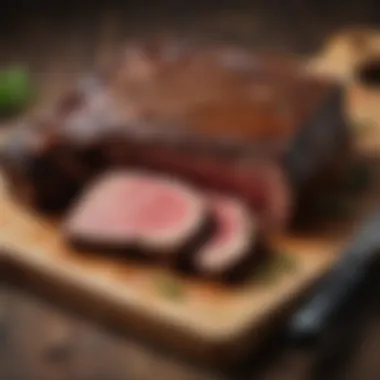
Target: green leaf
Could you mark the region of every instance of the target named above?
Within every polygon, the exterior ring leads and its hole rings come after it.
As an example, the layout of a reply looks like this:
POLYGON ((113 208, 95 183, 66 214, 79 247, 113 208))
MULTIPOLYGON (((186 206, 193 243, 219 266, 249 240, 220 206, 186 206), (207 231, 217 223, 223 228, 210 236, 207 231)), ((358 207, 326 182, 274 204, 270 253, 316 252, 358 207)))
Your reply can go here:
POLYGON ((268 263, 261 265, 256 268, 254 276, 254 281, 261 284, 266 284, 273 283, 278 277, 278 273, 272 265, 268 263))
POLYGON ((13 67, 0 72, 0 112, 4 115, 8 115, 22 111, 28 106, 33 95, 34 91, 31 82, 28 70, 22 67, 13 67))
POLYGON ((173 276, 165 275, 160 275, 156 280, 156 288, 159 292, 161 294, 170 299, 174 300, 178 300, 182 299, 184 294, 183 289, 179 281, 172 277, 173 276))
POLYGON ((290 255, 291 254, 277 253, 266 262, 258 266, 253 279, 259 283, 267 284, 272 283, 280 278, 280 276, 286 273, 290 273, 295 271, 297 267, 296 258, 290 255))
POLYGON ((376 127, 376 123, 374 120, 370 119, 362 119, 362 120, 354 122, 353 127, 353 131, 360 136, 362 135, 366 135, 374 131, 375 127, 376 127))
POLYGON ((279 268, 279 269, 284 271, 287 272, 292 272, 297 268, 297 264, 296 259, 295 257, 290 255, 291 254, 278 253, 276 259, 276 264, 279 268))

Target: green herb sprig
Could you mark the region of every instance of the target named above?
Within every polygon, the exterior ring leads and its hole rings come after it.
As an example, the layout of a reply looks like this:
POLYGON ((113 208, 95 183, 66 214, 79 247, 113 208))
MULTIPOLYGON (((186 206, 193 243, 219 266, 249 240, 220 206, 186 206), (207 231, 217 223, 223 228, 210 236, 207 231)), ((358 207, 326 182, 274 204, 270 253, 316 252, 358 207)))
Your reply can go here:
POLYGON ((155 283, 155 287, 159 293, 169 299, 177 301, 182 299, 184 296, 184 290, 182 284, 177 280, 173 277, 167 274, 163 275, 163 274, 156 278, 155 283))

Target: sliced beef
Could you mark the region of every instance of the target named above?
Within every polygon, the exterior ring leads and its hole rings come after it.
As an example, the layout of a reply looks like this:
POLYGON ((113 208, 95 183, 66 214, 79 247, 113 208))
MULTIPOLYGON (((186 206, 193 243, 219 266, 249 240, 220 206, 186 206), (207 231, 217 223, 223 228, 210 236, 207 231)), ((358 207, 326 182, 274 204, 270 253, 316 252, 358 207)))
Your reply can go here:
POLYGON ((117 253, 128 257, 132 256, 155 261, 169 262, 182 271, 193 272, 216 278, 225 279, 230 278, 234 271, 239 270, 239 280, 243 277, 239 268, 243 265, 249 266, 260 253, 258 249, 261 243, 261 231, 258 218, 254 216, 247 205, 235 198, 214 192, 204 195, 178 181, 144 172, 132 171, 116 171, 105 174, 92 183, 69 212, 63 226, 64 236, 73 247, 82 250, 98 251, 102 254, 117 253))
POLYGON ((136 172, 119 171, 105 174, 91 185, 80 198, 69 213, 63 227, 64 234, 71 243, 77 247, 116 251, 136 250, 140 252, 153 254, 159 258, 169 257, 181 251, 192 241, 200 237, 208 221, 207 208, 202 198, 195 191, 181 183, 170 179, 136 172))
MULTIPOLYGON (((32 205, 43 211, 64 211, 85 185, 101 171, 108 168, 126 168, 149 169, 156 172, 170 174, 202 187, 231 194, 243 199, 259 215, 261 223, 270 228, 283 228, 291 216, 293 209, 293 189, 285 171, 279 163, 272 159, 248 160, 199 152, 179 151, 169 146, 155 146, 128 142, 116 136, 90 145, 75 145, 59 140, 40 152, 31 144, 20 139, 11 142, 8 147, 7 162, 11 161, 10 173, 14 190, 29 188, 29 200, 32 205), (28 145, 31 151, 25 151, 28 145)), ((36 137, 37 133, 24 135, 36 137)))
POLYGON ((194 266, 198 271, 207 275, 220 276, 232 271, 239 266, 242 262, 247 261, 248 257, 255 254, 255 249, 259 240, 259 227, 257 218, 250 212, 249 208, 237 199, 213 193, 207 197, 215 220, 215 231, 210 240, 194 255, 194 266))
POLYGON ((203 187, 232 195, 241 199, 258 215, 261 225, 269 229, 279 229, 285 227, 293 210, 292 198, 293 194, 291 185, 282 167, 271 160, 264 159, 246 160, 234 160, 229 157, 217 158, 210 155, 206 156, 201 154, 181 154, 172 150, 152 147, 143 151, 143 155, 139 149, 131 147, 129 151, 130 159, 130 164, 155 170, 169 172, 203 187))

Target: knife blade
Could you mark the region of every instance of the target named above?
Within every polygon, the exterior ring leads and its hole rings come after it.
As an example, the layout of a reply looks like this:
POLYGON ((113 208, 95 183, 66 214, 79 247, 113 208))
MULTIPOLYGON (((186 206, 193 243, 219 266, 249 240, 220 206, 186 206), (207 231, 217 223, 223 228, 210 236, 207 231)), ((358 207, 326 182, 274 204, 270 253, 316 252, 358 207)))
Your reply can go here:
POLYGON ((353 234, 353 238, 346 249, 342 253, 340 258, 330 271, 323 279, 311 297, 292 317, 287 328, 287 332, 292 339, 300 340, 313 340, 317 339, 333 316, 356 289, 361 282, 365 277, 376 256, 376 251, 380 249, 380 209, 378 209, 369 218, 365 220, 358 232, 353 234))

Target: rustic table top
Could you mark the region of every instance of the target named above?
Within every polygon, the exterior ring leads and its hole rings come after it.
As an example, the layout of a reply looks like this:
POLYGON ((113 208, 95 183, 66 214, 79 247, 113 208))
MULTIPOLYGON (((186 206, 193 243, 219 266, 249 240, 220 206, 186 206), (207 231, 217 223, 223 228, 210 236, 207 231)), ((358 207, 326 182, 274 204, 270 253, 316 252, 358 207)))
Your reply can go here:
MULTIPOLYGON (((0 295, 0 379, 39 380, 67 379, 72 380, 171 379, 301 379, 378 379, 380 367, 376 354, 380 347, 380 307, 377 292, 380 288, 379 270, 377 264, 361 290, 337 317, 321 340, 314 346, 305 348, 288 341, 278 332, 258 352, 236 368, 224 372, 197 366, 107 326, 99 319, 76 310, 44 294, 43 289, 28 289, 20 273, 17 278, 1 272, 0 295)), ((111 3, 95 6, 66 3, 14 1, 3 7, 0 17, 0 62, 4 64, 26 62, 34 75, 42 101, 47 101, 65 85, 90 68, 94 62, 103 63, 120 47, 125 37, 145 33, 149 34, 164 30, 183 34, 192 33, 197 35, 243 42, 255 47, 263 47, 311 55, 333 31, 355 24, 376 25, 380 20, 380 11, 374 0, 358 3, 317 1, 308 3, 295 0, 283 3, 268 1, 244 2, 208 2, 197 5, 165 1, 158 4, 146 2, 122 7, 111 3)))

